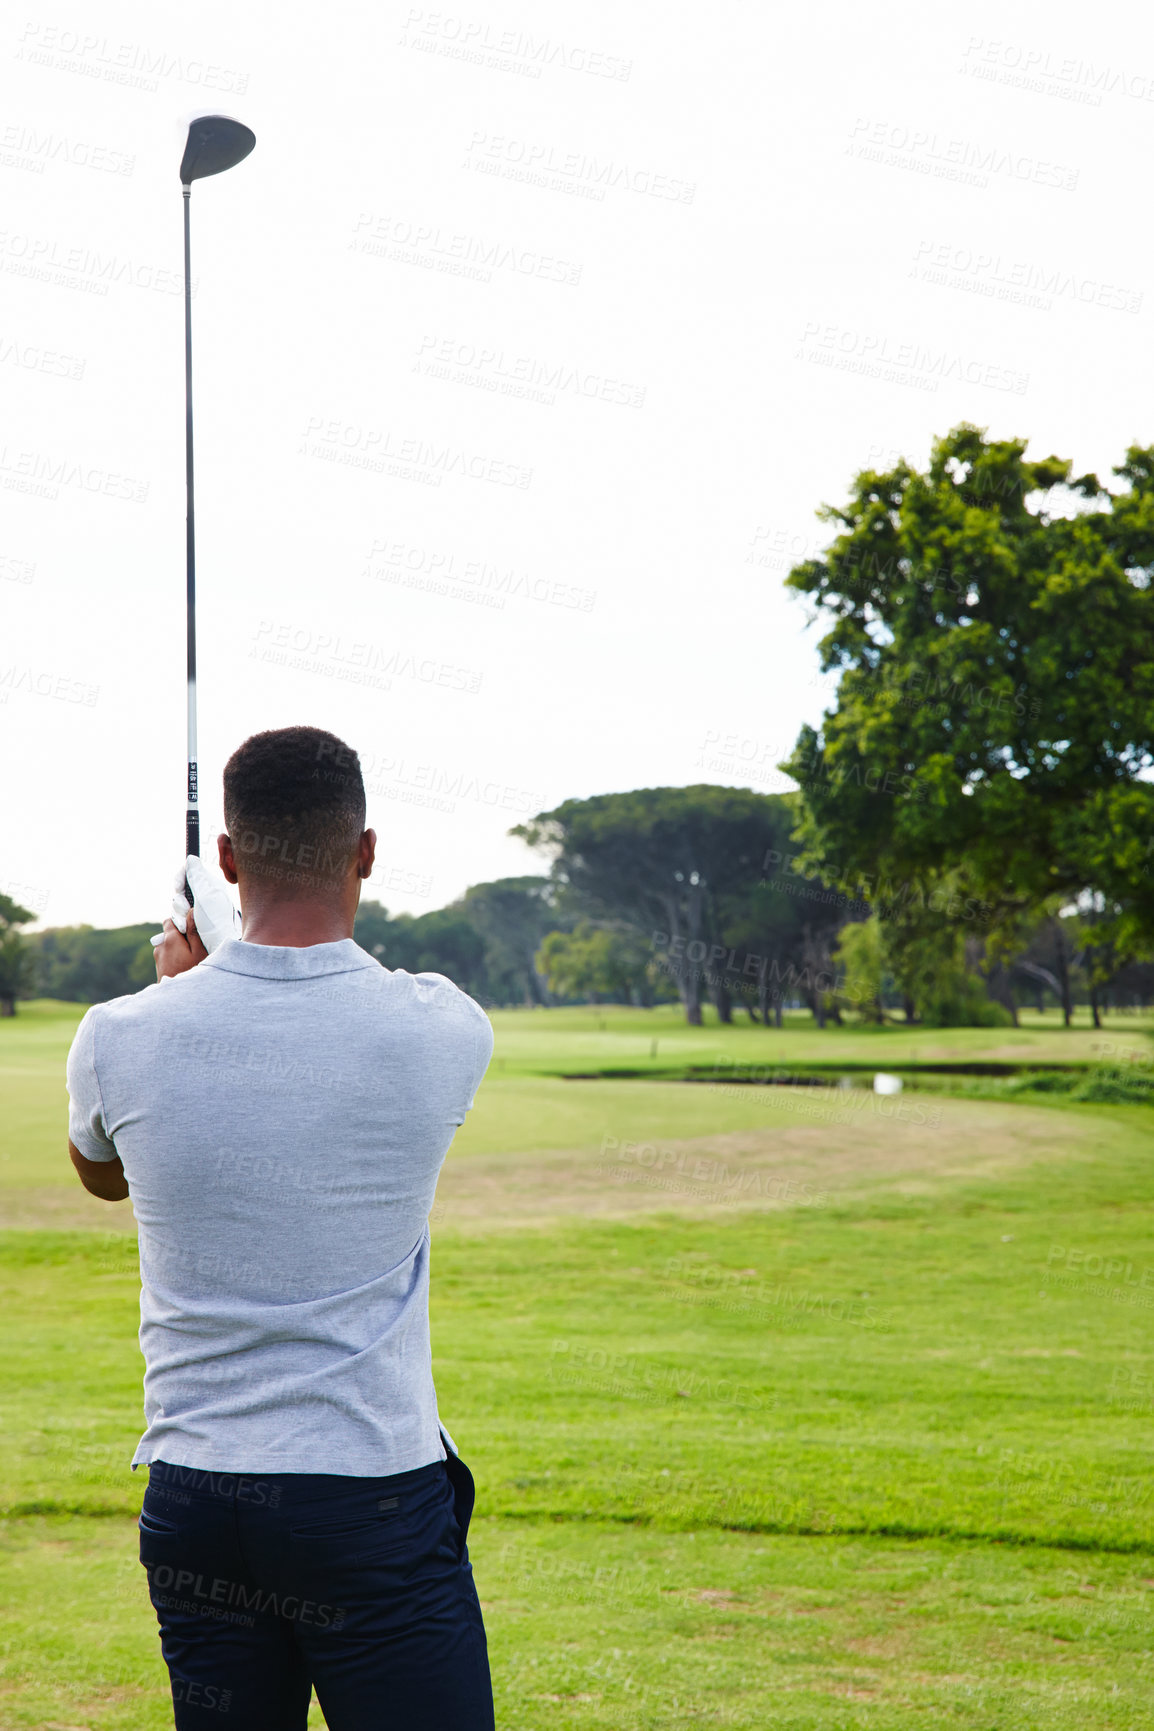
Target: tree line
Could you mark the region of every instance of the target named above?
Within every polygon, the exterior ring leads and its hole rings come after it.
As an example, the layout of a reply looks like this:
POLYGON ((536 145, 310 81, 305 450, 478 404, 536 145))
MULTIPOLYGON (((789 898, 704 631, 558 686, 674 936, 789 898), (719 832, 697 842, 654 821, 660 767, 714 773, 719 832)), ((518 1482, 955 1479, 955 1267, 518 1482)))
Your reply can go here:
MULTIPOLYGON (((679 1001, 694 1025, 708 1002, 723 1022, 738 1012, 780 1026, 784 1007, 807 1006, 820 1026, 848 1015, 945 1025, 1013 1023, 1021 1003, 1058 1003, 1068 1024, 1079 1001, 1092 1011, 1154 1000, 1154 448, 1129 447, 1114 491, 1057 456, 1028 462, 1024 440, 993 441, 966 423, 935 442, 924 472, 905 462, 855 475, 847 503, 818 511, 832 533, 825 552, 794 567, 785 581, 823 624, 821 668, 837 676, 836 692, 818 727, 804 725, 785 763, 798 791, 776 795, 712 784, 632 790, 567 801, 511 830, 547 862, 549 872, 472 886, 447 908, 392 916, 380 903, 362 902, 355 937, 388 966, 445 973, 486 1005, 679 1001)), ((152 978, 150 926, 19 933, 33 915, 0 896, 0 1009, 31 993, 88 1002, 138 988, 152 978)))

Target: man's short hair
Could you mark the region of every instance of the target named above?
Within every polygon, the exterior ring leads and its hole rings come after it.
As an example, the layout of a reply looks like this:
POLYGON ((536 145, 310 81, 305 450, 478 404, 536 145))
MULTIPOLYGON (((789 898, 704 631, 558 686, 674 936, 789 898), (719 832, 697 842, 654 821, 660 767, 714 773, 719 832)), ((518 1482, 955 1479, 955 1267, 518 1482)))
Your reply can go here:
POLYGON ((224 769, 224 812, 238 871, 291 899, 331 893, 346 879, 364 829, 366 806, 364 786, 357 753, 334 735, 318 728, 299 726, 255 733, 231 755, 224 769))

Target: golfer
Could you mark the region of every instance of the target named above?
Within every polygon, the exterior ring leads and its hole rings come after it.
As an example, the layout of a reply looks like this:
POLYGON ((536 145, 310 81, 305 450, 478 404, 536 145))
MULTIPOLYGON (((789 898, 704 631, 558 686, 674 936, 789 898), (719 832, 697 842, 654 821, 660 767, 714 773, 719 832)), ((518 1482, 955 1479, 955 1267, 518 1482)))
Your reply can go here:
POLYGON ((492 1731, 493 1711, 484 1629, 466 1546, 474 1481, 440 1424, 430 1362, 428 1217, 441 1165, 492 1056, 492 1029, 482 1009, 442 975, 388 970, 352 940, 354 916, 375 852, 357 754, 328 732, 299 726, 252 736, 225 766, 221 872, 238 889, 244 924, 234 937, 232 902, 198 861, 190 863, 195 909, 180 901, 156 949, 158 984, 89 1009, 69 1052, 70 1154, 85 1187, 104 1200, 131 1198, 139 1230, 145 1430, 131 1463, 151 1468, 140 1519, 140 1552, 170 1674, 177 1730, 304 1731, 313 1687, 331 1731, 492 1731))

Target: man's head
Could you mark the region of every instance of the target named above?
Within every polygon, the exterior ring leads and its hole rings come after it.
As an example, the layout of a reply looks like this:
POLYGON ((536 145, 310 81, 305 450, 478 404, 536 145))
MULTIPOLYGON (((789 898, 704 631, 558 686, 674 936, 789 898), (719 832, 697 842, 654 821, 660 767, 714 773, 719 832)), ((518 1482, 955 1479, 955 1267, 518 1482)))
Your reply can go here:
POLYGON ((227 880, 241 885, 242 900, 334 902, 359 895, 359 880, 370 876, 376 836, 363 828, 367 802, 357 753, 332 734, 317 728, 298 726, 259 733, 246 740, 231 756, 224 770, 224 809, 228 834, 219 838, 220 864, 227 880))

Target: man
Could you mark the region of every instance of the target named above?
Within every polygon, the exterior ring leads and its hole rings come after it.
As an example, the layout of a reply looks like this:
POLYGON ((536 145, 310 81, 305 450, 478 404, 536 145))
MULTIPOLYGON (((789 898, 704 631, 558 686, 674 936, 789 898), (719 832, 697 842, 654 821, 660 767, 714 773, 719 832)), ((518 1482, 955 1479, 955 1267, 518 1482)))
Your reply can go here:
MULTIPOLYGON (((442 975, 389 972, 351 938, 362 881, 370 876, 375 850, 357 754, 328 732, 297 726, 250 737, 225 766, 221 871, 240 891, 243 931, 207 951, 190 910, 183 933, 168 919, 156 953, 158 984, 88 1010, 69 1053, 70 1154, 85 1187, 110 1201, 131 1196, 139 1231, 146 1429, 132 1462, 151 1466, 140 1521, 140 1551, 171 1677, 177 1731, 232 1723, 244 1731, 304 1731, 312 1685, 331 1731, 487 1731, 493 1712, 484 1630, 465 1542, 473 1480, 439 1423, 429 1347, 429 1213, 441 1164, 490 1061, 493 1031, 482 1009, 442 975)), ((207 872, 193 878, 203 925, 213 910, 207 872)))

